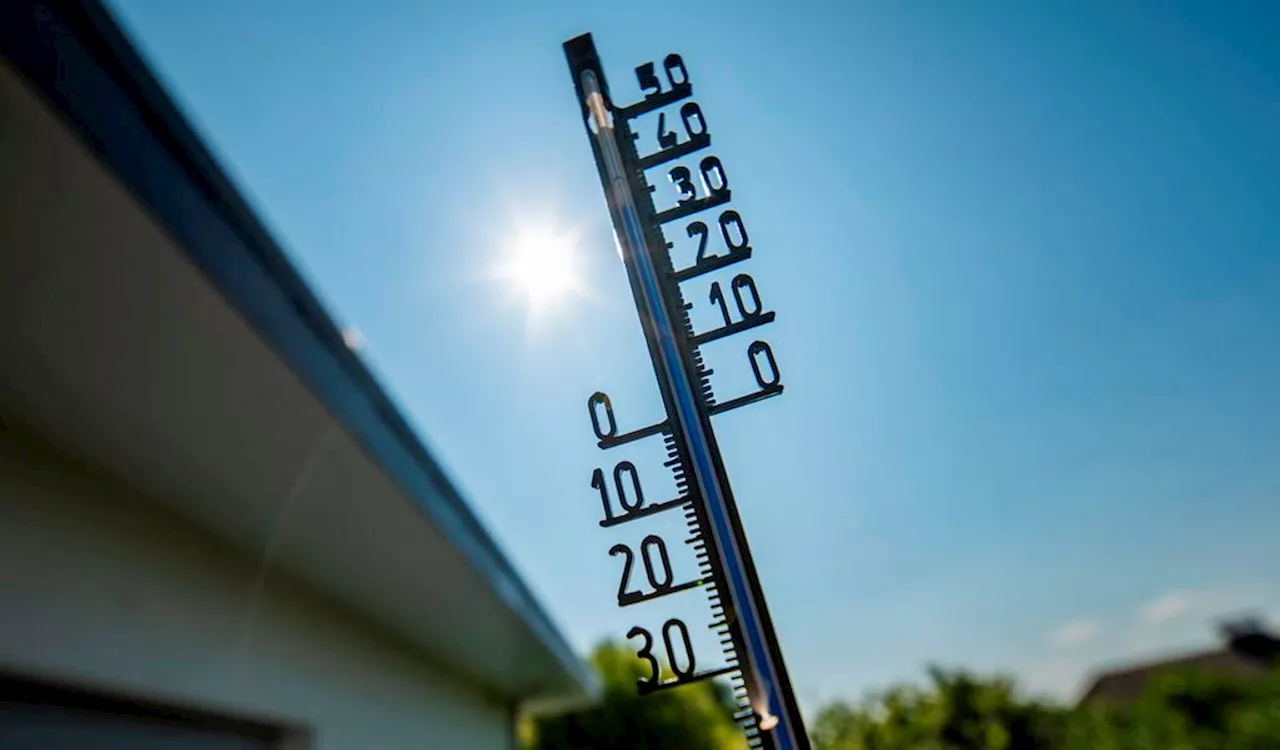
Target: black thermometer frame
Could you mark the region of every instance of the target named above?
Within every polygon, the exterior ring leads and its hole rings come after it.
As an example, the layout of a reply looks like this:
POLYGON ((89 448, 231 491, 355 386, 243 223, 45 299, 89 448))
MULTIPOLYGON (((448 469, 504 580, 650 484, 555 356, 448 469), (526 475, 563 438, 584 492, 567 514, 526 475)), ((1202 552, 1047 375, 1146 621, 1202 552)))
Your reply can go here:
POLYGON ((700 160, 705 196, 698 198, 688 168, 676 167, 668 173, 683 197, 675 207, 658 212, 644 171, 710 147, 711 138, 697 103, 688 102, 679 109, 689 139, 667 138, 660 120, 658 152, 641 157, 637 152, 631 120, 692 97, 692 85, 682 58, 672 53, 663 60, 668 86, 663 86, 651 61, 635 68, 645 98, 629 106, 615 107, 590 33, 563 43, 604 192, 618 233, 622 236, 624 206, 615 192, 597 132, 583 75, 591 74, 611 120, 613 137, 643 238, 640 248, 618 241, 667 416, 661 423, 620 434, 609 396, 597 391, 587 401, 599 447, 605 450, 661 433, 680 497, 645 506, 634 464, 620 462, 609 477, 601 468, 594 472, 591 485, 601 491, 606 515, 599 526, 607 528, 683 505, 702 578, 674 584, 663 539, 651 534, 640 545, 640 556, 655 592, 647 596, 625 591, 636 555, 625 545, 614 545, 609 554, 625 556, 623 581, 617 599, 623 607, 701 586, 706 590, 716 620, 711 624, 725 650, 727 667, 697 673, 687 625, 674 617, 663 625, 661 634, 675 679, 662 680, 662 666, 652 653, 654 636, 642 628, 632 628, 627 638, 645 638, 639 656, 651 662, 653 677, 638 684, 642 695, 727 674, 741 709, 735 714, 752 748, 809 750, 809 744, 712 426, 711 416, 778 395, 783 391, 777 362, 768 344, 757 339, 748 346, 748 359, 760 390, 717 404, 699 346, 773 322, 776 313, 764 311, 752 277, 739 273, 729 285, 742 320, 732 323, 726 291, 716 282, 710 299, 721 306, 726 325, 695 335, 680 284, 750 258, 752 251, 740 214, 729 208, 718 219, 730 253, 704 259, 708 224, 697 220, 688 225, 689 238, 701 233, 702 242, 694 265, 677 271, 672 264, 661 226, 728 203, 731 196, 723 165, 714 155, 700 160), (717 534, 690 460, 694 448, 677 414, 677 393, 660 363, 664 325, 648 306, 636 252, 646 253, 659 279, 663 317, 668 321, 683 373, 695 392, 692 399, 702 446, 695 448, 709 459, 722 509, 723 533, 717 534), (671 629, 680 632, 689 656, 682 670, 672 647, 671 629), (624 513, 613 515, 605 487, 612 478, 624 513), (773 679, 762 689, 756 661, 767 661, 773 679), (732 554, 736 578, 730 586, 724 561, 732 554), (634 505, 626 502, 624 474, 633 482, 634 505), (742 607, 751 607, 752 634, 745 631, 742 607), (654 573, 651 550, 666 564, 661 575, 654 573), (763 375, 759 355, 765 356, 770 377, 763 375), (732 242, 730 225, 736 226, 740 243, 732 242), (741 294, 750 289, 751 313, 741 294), (712 175, 718 176, 719 188, 711 187, 712 175))

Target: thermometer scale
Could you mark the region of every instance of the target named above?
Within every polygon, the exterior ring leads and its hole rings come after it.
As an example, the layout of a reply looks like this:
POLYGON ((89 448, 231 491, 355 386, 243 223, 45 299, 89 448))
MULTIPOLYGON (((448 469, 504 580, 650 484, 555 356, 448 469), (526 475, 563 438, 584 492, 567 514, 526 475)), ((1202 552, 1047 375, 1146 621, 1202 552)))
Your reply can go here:
POLYGON ((688 624, 680 618, 669 618, 656 632, 633 626, 626 637, 640 641, 638 656, 649 664, 651 675, 638 683, 639 693, 647 694, 713 678, 728 678, 740 709, 735 714, 750 747, 771 750, 808 750, 809 744, 768 612, 712 426, 711 417, 783 393, 776 357, 767 342, 752 337, 744 356, 756 384, 756 390, 721 402, 715 398, 708 368, 699 350, 702 345, 752 331, 773 321, 776 314, 764 310, 753 277, 740 272, 726 285, 711 281, 708 300, 722 312, 723 324, 700 333, 694 330, 682 287, 706 284, 708 275, 747 260, 753 254, 741 214, 727 206, 731 197, 725 167, 715 155, 696 158, 712 141, 681 56, 672 53, 662 61, 663 79, 652 61, 634 69, 645 98, 627 107, 614 105, 590 34, 567 41, 564 48, 667 416, 656 424, 620 434, 611 400, 600 391, 588 398, 590 418, 600 448, 607 450, 661 434, 679 494, 674 499, 647 503, 635 464, 622 460, 608 473, 596 468, 590 485, 601 493, 604 515, 599 525, 608 529, 681 508, 690 528, 687 543, 696 558, 700 577, 677 583, 666 539, 651 533, 636 547, 617 543, 609 553, 624 560, 617 604, 624 607, 672 595, 693 596, 694 588, 704 591, 714 619, 708 624, 724 650, 723 666, 700 670, 688 624), (675 269, 663 229, 678 222, 699 247, 693 265, 675 269), (637 118, 656 123, 658 150, 639 156, 637 118), (631 590, 636 558, 640 558, 649 586, 631 590), (674 190, 674 204, 661 209, 655 207, 654 194, 669 195, 674 190), (649 173, 666 173, 665 184, 649 184, 649 173), (722 241, 725 252, 709 252, 722 241), (680 163, 691 156, 696 168, 680 163))

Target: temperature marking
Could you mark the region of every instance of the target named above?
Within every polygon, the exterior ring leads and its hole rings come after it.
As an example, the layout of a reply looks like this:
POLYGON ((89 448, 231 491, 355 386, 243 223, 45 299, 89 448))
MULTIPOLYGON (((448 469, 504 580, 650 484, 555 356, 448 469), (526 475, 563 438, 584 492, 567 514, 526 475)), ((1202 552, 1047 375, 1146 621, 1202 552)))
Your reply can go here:
POLYGON ((565 51, 666 412, 665 421, 621 434, 609 397, 601 391, 588 398, 588 410, 600 449, 609 449, 661 434, 680 496, 657 504, 646 504, 636 466, 624 460, 609 473, 597 467, 590 485, 601 493, 605 529, 682 506, 691 532, 686 542, 699 569, 699 578, 676 584, 668 542, 652 533, 636 547, 616 543, 609 552, 623 562, 617 598, 619 606, 631 606, 696 588, 705 590, 712 619, 708 625, 724 649, 724 665, 698 671, 693 639, 685 621, 672 617, 655 633, 641 627, 631 628, 626 637, 643 641, 636 656, 649 663, 651 675, 637 683, 641 694, 726 675, 740 709, 735 715, 751 748, 808 750, 809 745, 712 428, 711 417, 779 394, 784 390, 776 358, 768 342, 756 339, 746 347, 746 360, 758 389, 717 404, 699 346, 773 323, 776 313, 766 310, 753 277, 738 273, 727 286, 712 282, 706 299, 720 310, 722 325, 700 333, 694 332, 680 285, 752 257, 745 225, 737 210, 725 209, 713 220, 729 253, 707 255, 713 230, 700 217, 683 227, 688 237, 699 242, 694 264, 677 272, 672 266, 663 226, 727 204, 732 198, 726 167, 716 155, 705 155, 691 168, 680 161, 711 146, 706 116, 693 97, 690 75, 680 54, 669 54, 662 61, 663 79, 652 61, 634 69, 645 99, 629 106, 614 107, 590 34, 565 42, 565 51), (658 150, 640 158, 634 122, 645 114, 655 121, 658 150), (651 186, 645 171, 663 166, 665 180, 651 186), (670 196, 664 210, 655 209, 654 194, 670 196), (664 668, 675 676, 663 681, 664 668), (682 101, 678 111, 664 109, 682 101))

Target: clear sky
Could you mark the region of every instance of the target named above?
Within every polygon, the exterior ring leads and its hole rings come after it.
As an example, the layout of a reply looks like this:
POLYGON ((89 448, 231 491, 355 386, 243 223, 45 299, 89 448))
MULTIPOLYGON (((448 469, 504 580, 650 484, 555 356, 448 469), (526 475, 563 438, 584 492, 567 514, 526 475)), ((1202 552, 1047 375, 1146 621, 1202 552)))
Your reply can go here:
MULTIPOLYGON (((481 3, 111 0, 174 94, 339 322, 361 332, 364 356, 578 648, 625 632, 634 615, 613 605, 618 571, 588 478, 605 461, 593 444, 584 401, 597 388, 612 394, 624 430, 656 420, 660 408, 560 44, 591 30, 618 100, 639 98, 632 67, 674 51, 683 55, 757 253, 748 266, 777 322, 768 331, 788 389, 783 397, 718 419, 722 445, 798 694, 805 707, 919 675, 926 661, 1012 671, 1033 689, 1070 697, 1092 666, 1211 643, 1210 617, 1246 607, 1280 615, 1280 100, 1280 8, 1269 3, 684 3, 481 3), (521 296, 491 272, 522 225, 540 223, 578 236, 583 293, 556 300, 532 320, 521 296)), ((721 399, 746 382, 715 360, 721 399)), ((705 290, 689 293, 704 315, 705 290)))

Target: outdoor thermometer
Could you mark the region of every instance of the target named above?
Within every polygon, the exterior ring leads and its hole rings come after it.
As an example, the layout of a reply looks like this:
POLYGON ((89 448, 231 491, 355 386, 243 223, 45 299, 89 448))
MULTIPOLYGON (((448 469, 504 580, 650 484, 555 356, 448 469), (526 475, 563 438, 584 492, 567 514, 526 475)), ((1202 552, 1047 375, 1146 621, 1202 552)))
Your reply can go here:
POLYGON ((636 544, 615 544, 609 552, 622 563, 618 606, 629 607, 665 597, 696 597, 701 590, 709 604, 708 636, 724 650, 710 667, 706 655, 696 653, 701 624, 676 617, 648 627, 634 626, 627 634, 651 672, 638 686, 641 695, 722 676, 729 680, 740 710, 735 714, 752 748, 808 750, 809 746, 713 430, 712 417, 783 393, 780 371, 770 344, 755 335, 776 316, 766 309, 752 276, 735 272, 753 253, 744 219, 730 204, 729 172, 718 157, 706 153, 712 142, 706 119, 693 94, 689 73, 680 55, 666 55, 660 69, 651 61, 634 69, 644 99, 627 107, 614 105, 590 34, 563 44, 665 409, 665 419, 648 427, 620 432, 611 399, 600 391, 590 396, 587 406, 600 449, 608 451, 661 435, 676 488, 675 498, 646 497, 636 465, 627 459, 594 471, 591 483, 603 502, 602 526, 616 533, 679 510, 687 522, 688 536, 678 548, 661 534, 648 534, 636 544), (745 395, 718 401, 700 348, 713 342, 738 350, 734 359, 755 383, 745 395), (697 331, 692 321, 685 291, 704 297, 716 323, 697 331), (675 264, 666 232, 696 248, 689 263, 675 264), (697 575, 681 581, 671 561, 687 548, 697 575), (657 143, 641 157, 638 142, 652 132, 657 143))

